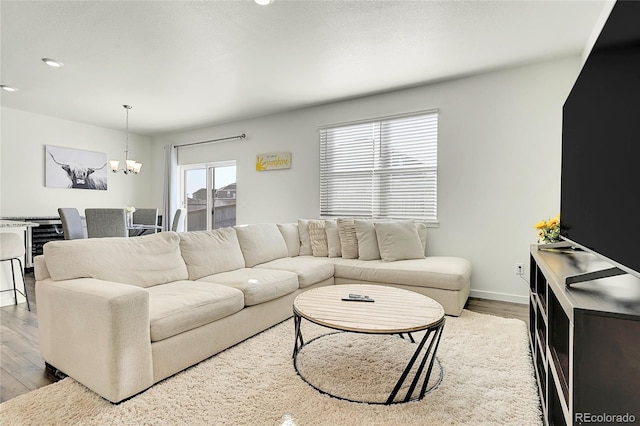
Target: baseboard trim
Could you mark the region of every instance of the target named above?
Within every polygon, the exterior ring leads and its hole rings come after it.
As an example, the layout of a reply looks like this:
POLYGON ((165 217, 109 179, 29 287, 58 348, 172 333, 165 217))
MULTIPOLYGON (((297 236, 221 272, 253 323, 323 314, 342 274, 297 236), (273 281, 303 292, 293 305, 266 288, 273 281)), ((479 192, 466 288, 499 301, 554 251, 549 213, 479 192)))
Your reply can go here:
POLYGON ((469 297, 492 300, 508 302, 522 304, 529 304, 529 296, 522 296, 511 294, 502 293, 486 291, 472 289, 470 292, 469 297))

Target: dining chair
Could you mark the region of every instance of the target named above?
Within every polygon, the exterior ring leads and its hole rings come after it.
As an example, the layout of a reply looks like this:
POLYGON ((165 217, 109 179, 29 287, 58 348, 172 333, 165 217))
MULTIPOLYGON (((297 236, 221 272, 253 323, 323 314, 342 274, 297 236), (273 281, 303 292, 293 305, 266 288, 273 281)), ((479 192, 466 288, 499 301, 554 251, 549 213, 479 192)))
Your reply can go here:
POLYGON ((19 293, 25 297, 28 309, 30 312, 30 305, 27 292, 24 271, 21 258, 24 258, 25 252, 25 246, 22 238, 18 234, 12 233, 6 233, 2 232, 0 235, 0 262, 9 261, 11 265, 11 272, 14 288, 0 291, 13 291, 14 295, 14 303, 16 306, 18 302, 17 293, 19 293), (14 260, 18 261, 21 273, 23 284, 24 293, 16 288, 16 282, 14 268, 14 260))
MULTIPOLYGON (((157 225, 158 221, 158 208, 137 208, 133 213, 133 224, 152 225, 157 225)), ((139 235, 145 234, 156 233, 158 230, 146 230, 139 235)))
POLYGON ((172 225, 171 230, 177 232, 179 228, 183 230, 180 225, 183 225, 186 213, 186 209, 177 209, 176 213, 175 213, 172 225))
POLYGON ((79 239, 83 239, 87 238, 84 224, 80 215, 76 208, 58 208, 58 213, 62 223, 64 239, 66 240, 79 239))
POLYGON ((128 237, 128 232, 126 221, 126 212, 124 208, 119 209, 105 208, 91 208, 85 210, 85 218, 87 226, 87 234, 89 238, 110 237, 128 237))

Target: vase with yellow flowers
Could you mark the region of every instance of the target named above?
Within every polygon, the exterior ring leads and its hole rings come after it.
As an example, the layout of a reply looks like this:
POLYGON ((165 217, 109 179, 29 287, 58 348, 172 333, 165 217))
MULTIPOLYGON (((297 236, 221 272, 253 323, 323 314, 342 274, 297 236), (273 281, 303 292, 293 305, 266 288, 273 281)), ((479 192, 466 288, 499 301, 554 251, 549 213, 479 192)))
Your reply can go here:
POLYGON ((542 220, 536 223, 533 227, 537 230, 538 236, 538 243, 543 244, 559 242, 560 240, 560 216, 559 214, 554 217, 546 220, 542 220))

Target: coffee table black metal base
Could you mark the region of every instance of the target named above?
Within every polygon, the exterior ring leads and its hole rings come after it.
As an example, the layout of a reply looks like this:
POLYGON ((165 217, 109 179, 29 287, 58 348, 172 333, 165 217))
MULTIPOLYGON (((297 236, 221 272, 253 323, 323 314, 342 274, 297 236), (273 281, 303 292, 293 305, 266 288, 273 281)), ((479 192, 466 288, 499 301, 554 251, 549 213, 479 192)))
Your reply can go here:
MULTIPOLYGON (((302 317, 294 311, 295 342, 293 352, 293 361, 296 372, 305 382, 320 392, 335 398, 352 402, 388 405, 420 400, 429 392, 435 389, 442 380, 442 371, 440 367, 440 376, 435 384, 431 388, 427 387, 436 359, 436 354, 444 327, 445 321, 444 317, 438 322, 425 329, 425 334, 417 344, 410 333, 406 333, 412 343, 416 343, 416 349, 393 389, 385 402, 360 401, 341 397, 330 393, 312 384, 300 373, 297 363, 297 357, 303 346, 321 338, 336 333, 330 333, 319 336, 305 343, 301 330, 302 317), (404 397, 397 398, 400 390, 408 378, 414 366, 418 360, 420 360, 414 375, 410 379, 410 385, 404 397)), ((340 332, 350 332, 365 334, 383 334, 381 333, 369 333, 357 331, 347 331, 336 329, 340 332)))

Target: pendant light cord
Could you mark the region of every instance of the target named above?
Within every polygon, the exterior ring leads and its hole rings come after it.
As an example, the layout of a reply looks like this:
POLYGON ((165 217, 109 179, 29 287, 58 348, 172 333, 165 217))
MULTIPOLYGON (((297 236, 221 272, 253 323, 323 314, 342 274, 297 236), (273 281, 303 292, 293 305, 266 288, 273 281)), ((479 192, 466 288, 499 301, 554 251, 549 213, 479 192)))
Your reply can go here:
POLYGON ((128 118, 129 112, 129 110, 133 107, 129 105, 123 105, 123 106, 126 110, 126 136, 125 163, 128 159, 128 140, 129 122, 128 118))

